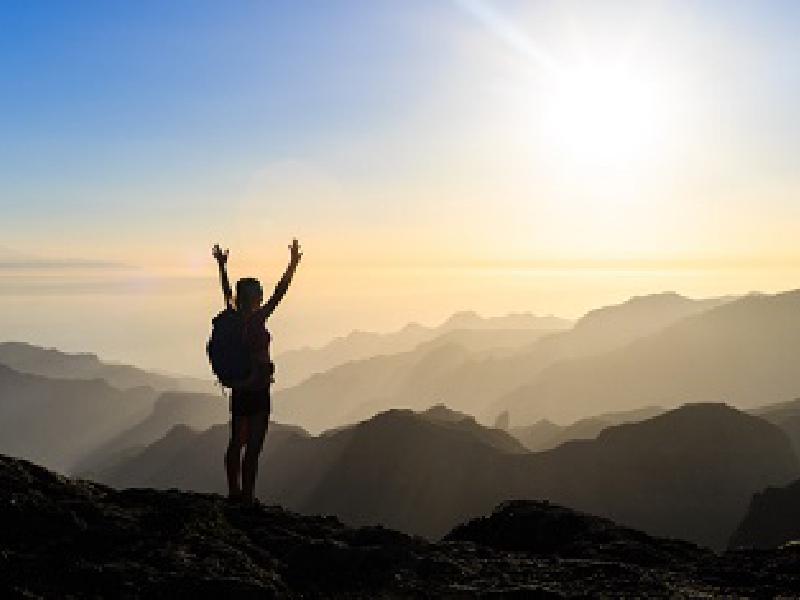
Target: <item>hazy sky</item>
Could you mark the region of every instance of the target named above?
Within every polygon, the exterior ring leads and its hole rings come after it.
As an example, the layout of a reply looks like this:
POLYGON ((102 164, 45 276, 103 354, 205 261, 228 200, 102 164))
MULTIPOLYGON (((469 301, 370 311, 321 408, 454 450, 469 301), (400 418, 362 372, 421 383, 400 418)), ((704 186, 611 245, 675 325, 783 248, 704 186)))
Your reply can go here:
MULTIPOLYGON (((214 240, 231 246, 235 272, 277 277, 292 235, 304 242, 307 258, 279 326, 292 343, 314 342, 355 327, 395 327, 410 319, 435 320, 458 308, 497 313, 526 309, 574 316, 596 304, 665 289, 705 295, 796 287, 800 254, 794 243, 800 215, 800 3, 789 1, 537 2, 437 1, 193 2, 4 2, 0 10, 0 201, 3 213, 0 255, 0 275, 0 335, 102 351, 127 359, 154 356, 164 320, 174 327, 162 357, 190 345, 205 329, 216 299, 208 253, 214 240), (131 267, 123 270, 18 263, 38 258, 121 262, 131 267), (72 314, 84 310, 116 323, 75 327, 72 314)), ((194 354, 174 364, 196 372, 201 362, 194 354)))

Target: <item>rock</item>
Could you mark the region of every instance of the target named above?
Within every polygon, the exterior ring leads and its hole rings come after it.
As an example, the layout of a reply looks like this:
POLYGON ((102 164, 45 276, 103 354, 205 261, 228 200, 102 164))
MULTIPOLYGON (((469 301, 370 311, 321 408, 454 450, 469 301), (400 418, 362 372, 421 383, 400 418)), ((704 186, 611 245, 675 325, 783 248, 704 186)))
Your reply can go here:
POLYGON ((490 516, 464 524, 436 543, 380 527, 349 528, 333 517, 303 516, 275 507, 233 505, 218 495, 147 489, 115 490, 95 483, 64 478, 27 462, 0 455, 0 597, 147 598, 201 597, 284 598, 319 597, 375 598, 508 596, 553 598, 599 596, 711 596, 796 595, 800 590, 800 553, 797 549, 717 555, 687 543, 654 538, 603 519, 545 503, 520 501, 503 504, 490 516))
POLYGON ((503 503, 490 516, 477 518, 455 528, 444 539, 455 541, 470 541, 496 549, 527 552, 538 555, 571 558, 614 560, 631 564, 649 566, 671 566, 677 564, 694 562, 712 553, 687 542, 652 537, 636 530, 620 526, 609 520, 575 511, 543 501, 530 501, 519 500, 503 503))
POLYGON ((784 487, 768 487, 763 491, 755 494, 743 519, 730 539, 729 548, 753 548, 768 549, 783 546, 800 539, 800 513, 797 509, 800 505, 800 479, 784 487))

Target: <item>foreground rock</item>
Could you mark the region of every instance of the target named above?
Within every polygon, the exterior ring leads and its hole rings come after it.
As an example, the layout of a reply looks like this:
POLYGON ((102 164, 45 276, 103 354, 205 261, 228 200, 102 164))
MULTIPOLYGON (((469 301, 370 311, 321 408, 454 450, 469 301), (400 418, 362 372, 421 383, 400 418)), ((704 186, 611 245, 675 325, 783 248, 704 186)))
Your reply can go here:
POLYGON ((516 502, 503 505, 489 518, 474 521, 454 530, 445 541, 434 543, 378 527, 348 528, 332 517, 304 517, 276 508, 233 506, 217 495, 143 489, 118 491, 94 483, 68 480, 27 462, 0 456, 0 597, 186 597, 190 594, 253 597, 459 597, 505 593, 520 597, 613 596, 788 595, 800 593, 800 555, 790 551, 750 553, 718 556, 687 543, 659 540, 605 520, 540 503, 516 502))
POLYGON ((768 549, 791 543, 800 544, 800 479, 785 487, 770 487, 754 495, 749 508, 743 520, 731 537, 729 545, 730 549, 743 548, 753 548, 768 549))
POLYGON ((443 539, 453 541, 471 541, 484 546, 502 550, 519 551, 537 555, 613 561, 646 566, 661 566, 694 563, 712 556, 712 552, 685 541, 655 538, 637 530, 620 526, 607 519, 581 513, 543 501, 512 501, 499 506, 492 515, 475 519, 458 526, 443 539))

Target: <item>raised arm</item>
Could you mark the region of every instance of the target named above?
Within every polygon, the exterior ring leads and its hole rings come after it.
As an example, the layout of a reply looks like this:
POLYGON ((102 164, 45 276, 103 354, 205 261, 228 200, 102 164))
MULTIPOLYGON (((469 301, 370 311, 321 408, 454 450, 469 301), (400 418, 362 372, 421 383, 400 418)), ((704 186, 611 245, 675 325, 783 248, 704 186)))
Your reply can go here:
POLYGON ((219 245, 215 244, 212 250, 212 256, 217 260, 219 271, 221 284, 226 307, 233 307, 233 295, 228 276, 226 266, 229 252, 228 248, 223 251, 219 245))
POLYGON ((302 257, 298 240, 294 238, 292 243, 289 247, 290 253, 290 261, 283 275, 277 284, 272 295, 258 311, 265 321, 272 313, 283 298, 286 293, 291 282, 297 267, 302 257))

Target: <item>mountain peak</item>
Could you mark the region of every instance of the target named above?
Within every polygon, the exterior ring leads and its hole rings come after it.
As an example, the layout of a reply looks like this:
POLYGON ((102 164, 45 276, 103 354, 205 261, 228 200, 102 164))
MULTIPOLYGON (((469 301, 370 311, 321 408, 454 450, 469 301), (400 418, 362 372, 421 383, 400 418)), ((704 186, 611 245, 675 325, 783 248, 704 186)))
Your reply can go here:
POLYGON ((469 328, 484 320, 477 312, 469 310, 464 310, 462 311, 458 311, 454 313, 442 324, 441 328, 469 328))
POLYGON ((448 422, 457 422, 466 419, 470 419, 474 420, 474 417, 458 411, 453 410, 442 403, 439 403, 421 412, 420 414, 429 419, 437 421, 448 422))

